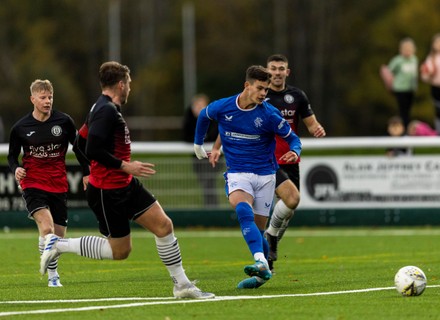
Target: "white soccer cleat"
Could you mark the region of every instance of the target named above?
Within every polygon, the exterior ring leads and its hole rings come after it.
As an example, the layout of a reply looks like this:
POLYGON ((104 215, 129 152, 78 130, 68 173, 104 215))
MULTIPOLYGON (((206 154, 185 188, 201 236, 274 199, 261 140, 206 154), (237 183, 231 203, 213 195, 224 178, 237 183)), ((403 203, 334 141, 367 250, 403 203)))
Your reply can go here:
POLYGON ((48 266, 52 260, 54 260, 59 254, 56 248, 56 245, 60 237, 57 236, 53 234, 49 234, 45 236, 45 239, 43 252, 40 258, 40 274, 43 275, 46 273, 48 266))
POLYGON ((192 283, 190 283, 185 285, 179 286, 175 285, 173 291, 174 297, 178 299, 210 299, 215 298, 215 294, 207 292, 203 292, 192 283))
POLYGON ((64 286, 60 283, 60 279, 59 276, 54 276, 56 277, 53 277, 49 279, 48 280, 48 287, 62 287, 64 286))

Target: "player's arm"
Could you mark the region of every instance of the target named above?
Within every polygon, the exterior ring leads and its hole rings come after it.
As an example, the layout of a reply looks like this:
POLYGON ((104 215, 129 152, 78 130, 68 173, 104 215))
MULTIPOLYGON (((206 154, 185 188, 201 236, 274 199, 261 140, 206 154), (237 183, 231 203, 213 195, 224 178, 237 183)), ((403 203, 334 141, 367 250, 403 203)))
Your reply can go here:
POLYGON ((324 127, 317 121, 316 116, 313 114, 305 118, 303 118, 303 121, 309 132, 312 136, 318 138, 325 137, 326 133, 324 127))
POLYGON ((86 190, 87 188, 90 172, 90 161, 86 154, 86 149, 87 127, 84 123, 78 132, 73 144, 73 151, 76 157, 82 168, 83 174, 83 189, 86 190))
POLYGON ((221 157, 222 151, 222 145, 220 135, 218 135, 215 141, 210 154, 209 157, 209 162, 211 163, 212 167, 215 167, 218 162, 219 158, 221 157))
POLYGON ((155 165, 154 164, 137 161, 124 161, 116 157, 110 152, 107 150, 108 138, 113 136, 112 129, 113 125, 117 119, 117 115, 113 108, 104 108, 104 111, 94 115, 93 123, 89 122, 89 126, 86 145, 86 155, 90 160, 94 160, 107 167, 111 168, 120 169, 126 173, 136 176, 146 178, 157 172, 151 168, 155 165))
POLYGON ((298 136, 296 135, 287 122, 281 115, 278 110, 275 109, 274 113, 271 116, 271 120, 275 133, 284 139, 288 143, 290 151, 283 155, 280 159, 287 162, 296 162, 300 156, 302 145, 300 140, 298 136))
POLYGON ((302 146, 301 142, 299 138, 293 131, 294 130, 290 130, 289 134, 281 137, 289 144, 290 151, 281 156, 280 159, 281 160, 288 162, 297 162, 300 155, 302 146))
MULTIPOLYGON (((68 126, 69 126, 68 130, 69 132, 68 141, 72 144, 73 148, 72 149, 82 169, 83 173, 83 177, 86 177, 91 173, 89 168, 90 162, 85 153, 85 149, 86 141, 85 137, 81 136, 80 132, 77 131, 73 120, 69 117, 70 120, 68 126)), ((80 130, 84 130, 86 127, 85 123, 80 130)))
POLYGON ((202 109, 197 119, 197 123, 195 132, 194 143, 194 151, 198 159, 201 159, 208 158, 208 156, 206 152, 203 147, 204 139, 205 136, 208 130, 211 119, 207 116, 207 111, 206 113, 207 108, 203 108, 205 109, 202 109))
POLYGON ((25 177, 26 173, 25 169, 20 166, 18 159, 19 156, 21 151, 21 147, 22 147, 17 133, 15 128, 13 128, 10 133, 9 146, 8 156, 7 156, 9 168, 14 175, 16 180, 19 181, 25 177))
POLYGON ((117 120, 117 111, 113 108, 109 107, 107 108, 103 108, 98 112, 93 115, 93 120, 89 120, 88 125, 88 130, 85 148, 85 155, 90 160, 94 160, 109 168, 121 168, 122 160, 114 156, 111 152, 107 150, 109 143, 109 139, 113 139, 113 127, 117 120))

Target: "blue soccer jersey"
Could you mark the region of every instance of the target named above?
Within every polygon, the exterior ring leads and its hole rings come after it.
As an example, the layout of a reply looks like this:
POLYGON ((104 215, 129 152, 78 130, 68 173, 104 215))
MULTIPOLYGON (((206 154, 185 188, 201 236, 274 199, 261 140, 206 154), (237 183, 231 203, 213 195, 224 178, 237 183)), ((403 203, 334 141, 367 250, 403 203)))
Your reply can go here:
POLYGON ((282 137, 288 142, 291 151, 292 149, 299 157, 301 149, 301 143, 298 137, 291 129, 289 125, 283 118, 279 110, 274 107, 267 102, 257 105, 253 108, 249 109, 241 109, 238 105, 238 100, 239 94, 234 96, 214 101, 201 111, 198 119, 194 144, 203 145, 203 138, 207 130, 210 120, 214 120, 218 122, 219 133, 221 138, 228 172, 248 172, 260 175, 272 174, 276 172, 278 165, 274 155, 275 145, 275 134, 282 137))

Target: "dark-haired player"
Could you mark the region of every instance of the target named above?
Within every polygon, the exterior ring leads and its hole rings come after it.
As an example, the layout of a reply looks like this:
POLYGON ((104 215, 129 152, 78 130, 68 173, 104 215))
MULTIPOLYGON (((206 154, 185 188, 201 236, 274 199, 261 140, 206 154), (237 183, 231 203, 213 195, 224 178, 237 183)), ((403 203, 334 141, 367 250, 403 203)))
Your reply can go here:
MULTIPOLYGON (((286 79, 290 74, 288 60, 284 55, 278 54, 274 54, 267 58, 267 69, 272 75, 270 87, 267 96, 267 101, 279 110, 294 132, 298 134, 299 119, 301 118, 309 133, 316 138, 324 137, 326 133, 322 125, 318 122, 312 109, 308 98, 302 90, 296 87, 287 84, 286 79)), ((293 163, 285 161, 280 158, 289 148, 285 141, 277 136, 275 154, 280 167, 276 174, 276 193, 279 199, 274 208, 265 236, 269 243, 270 249, 268 259, 270 269, 273 271, 273 262, 277 260, 277 252, 278 242, 281 240, 288 225, 300 200, 299 185, 300 178, 299 171, 299 160, 293 163)))
POLYGON ((200 299, 215 298, 214 294, 200 291, 187 277, 183 268, 180 249, 173 230, 173 224, 153 195, 145 189, 136 176, 146 178, 155 174, 154 164, 131 160, 131 143, 129 130, 121 113, 121 107, 126 104, 130 91, 131 80, 129 68, 117 62, 111 61, 102 64, 99 70, 99 77, 102 93, 91 109, 84 124, 80 130, 74 148, 85 155, 90 161, 90 172, 86 193, 88 203, 98 220, 100 232, 106 237, 84 236, 79 238, 61 239, 54 234, 46 236, 44 252, 41 257, 40 272, 44 274, 51 260, 60 254, 68 252, 94 259, 106 259, 119 260, 126 259, 131 251, 131 235, 130 224, 132 220, 154 234, 157 249, 159 256, 169 272, 174 284, 173 294, 177 298, 196 298, 200 299))

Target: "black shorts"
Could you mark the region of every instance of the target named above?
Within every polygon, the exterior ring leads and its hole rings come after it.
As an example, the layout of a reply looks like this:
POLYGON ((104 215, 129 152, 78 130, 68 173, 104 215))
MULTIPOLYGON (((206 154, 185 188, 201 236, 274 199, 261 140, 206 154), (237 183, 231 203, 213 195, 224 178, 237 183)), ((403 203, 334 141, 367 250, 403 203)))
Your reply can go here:
POLYGON ((53 193, 38 189, 32 188, 28 188, 23 190, 23 199, 25 200, 29 218, 33 220, 33 214, 37 211, 41 209, 46 208, 50 211, 53 220, 55 224, 63 226, 67 226, 68 219, 67 216, 67 193, 53 193))
POLYGON ((276 188, 283 182, 289 179, 294 183, 298 190, 300 189, 300 179, 299 168, 299 164, 290 164, 286 165, 280 165, 280 168, 277 170, 276 175, 276 183, 275 188, 276 188))
POLYGON ((90 184, 88 185, 86 193, 88 204, 93 211, 98 221, 100 233, 107 237, 120 238, 130 234, 130 221, 136 219, 156 202, 155 198, 149 191, 144 188, 142 184, 137 178, 134 177, 127 187, 115 189, 99 189, 90 184))

